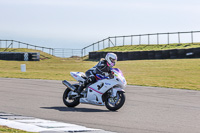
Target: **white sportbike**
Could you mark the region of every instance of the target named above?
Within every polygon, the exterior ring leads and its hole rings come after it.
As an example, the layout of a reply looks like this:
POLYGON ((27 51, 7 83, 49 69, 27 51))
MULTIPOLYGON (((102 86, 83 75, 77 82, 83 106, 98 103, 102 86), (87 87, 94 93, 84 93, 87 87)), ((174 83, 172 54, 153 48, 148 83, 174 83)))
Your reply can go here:
POLYGON ((81 103, 83 103, 106 106, 108 110, 115 111, 119 109, 123 106, 123 105, 125 101, 125 94, 124 87, 125 89, 127 83, 120 69, 116 68, 111 68, 112 76, 107 77, 98 75, 98 73, 96 76, 97 82, 87 85, 81 93, 82 97, 78 97, 77 90, 79 86, 80 85, 87 79, 84 73, 82 72, 70 72, 71 76, 79 82, 80 83, 75 84, 71 84, 65 80, 61 82, 67 87, 63 95, 63 101, 66 106, 70 107, 74 107, 81 103))

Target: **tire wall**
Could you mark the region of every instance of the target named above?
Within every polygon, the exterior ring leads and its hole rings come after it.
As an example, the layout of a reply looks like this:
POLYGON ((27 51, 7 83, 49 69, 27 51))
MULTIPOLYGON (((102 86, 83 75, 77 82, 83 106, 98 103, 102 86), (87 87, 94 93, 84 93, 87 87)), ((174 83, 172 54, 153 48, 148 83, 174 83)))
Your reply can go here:
POLYGON ((40 59, 40 53, 33 53, 27 52, 29 53, 21 52, 0 52, 0 60, 8 60, 23 61, 39 61, 40 59))
MULTIPOLYGON (((114 53, 118 56, 118 60, 120 61, 127 60, 137 60, 154 59, 173 59, 190 58, 200 58, 200 48, 193 48, 189 49, 178 49, 168 50, 150 51, 143 51, 125 52, 112 52, 114 53)), ((102 58, 105 58, 105 55, 110 52, 90 52, 89 55, 89 59, 96 60, 98 60, 102 58)))

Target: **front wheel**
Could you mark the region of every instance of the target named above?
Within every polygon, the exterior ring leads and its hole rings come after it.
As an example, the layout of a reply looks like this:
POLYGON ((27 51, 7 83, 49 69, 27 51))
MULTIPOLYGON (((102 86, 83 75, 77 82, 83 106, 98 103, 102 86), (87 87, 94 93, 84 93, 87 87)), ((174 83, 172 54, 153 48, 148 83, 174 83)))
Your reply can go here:
POLYGON ((118 91, 116 97, 114 97, 108 96, 106 100, 105 101, 106 108, 112 111, 115 111, 121 108, 125 102, 125 94, 123 92, 119 91, 119 93, 118 91))
POLYGON ((68 88, 67 88, 64 93, 63 96, 63 101, 65 105, 69 107, 73 107, 77 106, 80 102, 79 99, 81 98, 73 98, 72 94, 71 96, 72 91, 68 88))

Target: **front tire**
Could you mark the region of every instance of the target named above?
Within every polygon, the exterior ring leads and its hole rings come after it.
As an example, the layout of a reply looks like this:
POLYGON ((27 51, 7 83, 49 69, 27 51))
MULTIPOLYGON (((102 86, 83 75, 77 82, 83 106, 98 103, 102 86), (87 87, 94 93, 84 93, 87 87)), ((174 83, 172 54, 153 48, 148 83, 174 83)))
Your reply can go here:
POLYGON ((112 111, 115 111, 119 109, 124 105, 125 101, 125 94, 123 92, 119 91, 119 93, 118 91, 116 97, 110 97, 109 95, 105 101, 105 104, 106 108, 112 111))
POLYGON ((78 105, 79 103, 80 105, 80 98, 73 98, 70 94, 73 92, 68 88, 67 88, 64 93, 63 96, 63 103, 68 107, 74 107, 78 105))

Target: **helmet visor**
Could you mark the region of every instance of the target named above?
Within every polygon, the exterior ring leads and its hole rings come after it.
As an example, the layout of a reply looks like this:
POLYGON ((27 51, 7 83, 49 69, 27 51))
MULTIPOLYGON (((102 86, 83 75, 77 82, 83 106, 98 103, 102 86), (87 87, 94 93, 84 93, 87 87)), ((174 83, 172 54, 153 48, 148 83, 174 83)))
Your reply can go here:
POLYGON ((111 65, 110 63, 111 67, 115 66, 116 60, 110 57, 111 65))
POLYGON ((115 64, 116 60, 111 58, 110 59, 113 64, 114 62, 115 64))

